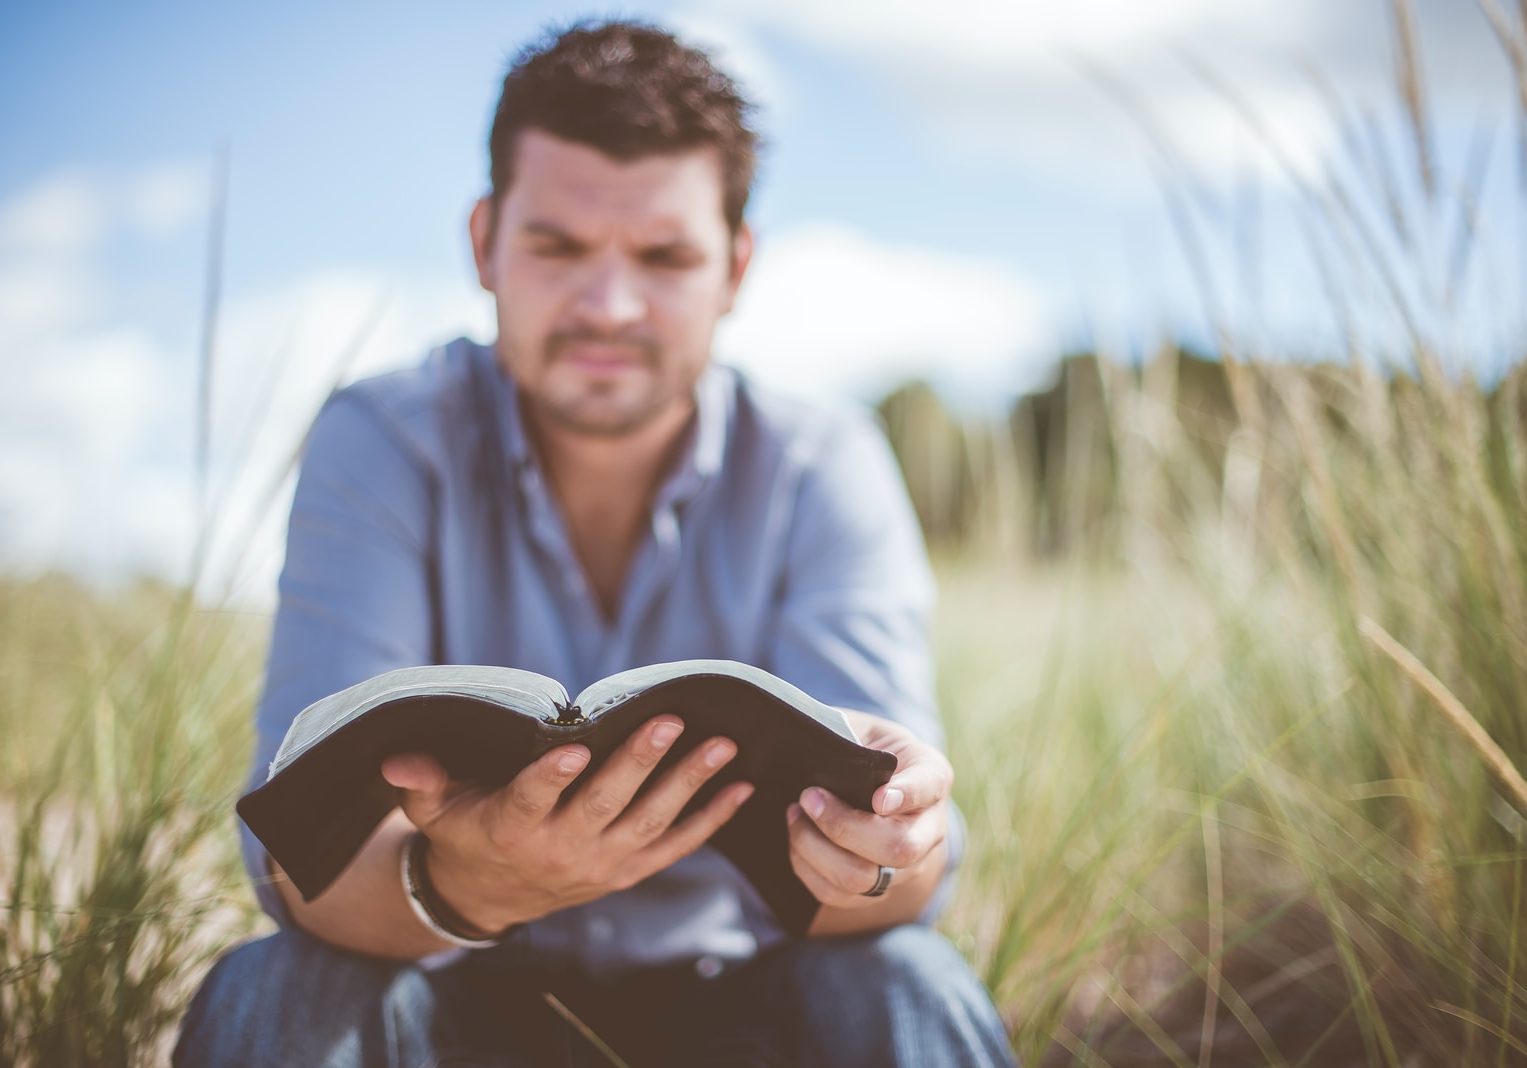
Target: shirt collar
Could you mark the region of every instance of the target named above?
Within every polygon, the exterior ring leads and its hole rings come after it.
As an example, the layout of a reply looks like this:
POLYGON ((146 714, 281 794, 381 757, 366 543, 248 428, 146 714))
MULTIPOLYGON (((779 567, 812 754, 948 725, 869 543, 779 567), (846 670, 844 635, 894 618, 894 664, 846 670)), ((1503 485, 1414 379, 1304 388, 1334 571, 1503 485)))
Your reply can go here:
MULTIPOLYGON (((657 505, 682 503, 692 497, 721 470, 731 413, 730 369, 711 363, 702 374, 695 387, 696 412, 679 462, 657 494, 657 505)), ((523 423, 516 383, 503 369, 497 358, 496 344, 475 345, 477 359, 485 365, 493 391, 493 407, 502 432, 502 445, 511 470, 518 476, 536 467, 536 460, 523 423)))

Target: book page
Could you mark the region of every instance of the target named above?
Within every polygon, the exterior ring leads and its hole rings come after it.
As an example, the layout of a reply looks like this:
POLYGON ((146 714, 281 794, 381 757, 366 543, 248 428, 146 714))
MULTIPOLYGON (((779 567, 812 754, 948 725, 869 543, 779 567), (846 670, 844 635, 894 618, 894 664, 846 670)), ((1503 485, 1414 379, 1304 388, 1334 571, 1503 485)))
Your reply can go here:
POLYGON ((859 740, 842 712, 817 700, 795 686, 760 668, 732 660, 687 660, 645 666, 614 674, 592 684, 579 694, 577 702, 584 716, 589 717, 657 684, 688 676, 703 675, 721 675, 747 682, 805 713, 831 730, 857 744, 859 740))
POLYGON ((538 673, 511 668, 477 665, 429 665, 394 670, 374 677, 313 703, 295 717, 271 765, 269 775, 274 776, 314 745, 373 708, 400 698, 435 695, 457 695, 479 698, 546 721, 557 719, 559 703, 567 703, 566 689, 558 682, 538 673))

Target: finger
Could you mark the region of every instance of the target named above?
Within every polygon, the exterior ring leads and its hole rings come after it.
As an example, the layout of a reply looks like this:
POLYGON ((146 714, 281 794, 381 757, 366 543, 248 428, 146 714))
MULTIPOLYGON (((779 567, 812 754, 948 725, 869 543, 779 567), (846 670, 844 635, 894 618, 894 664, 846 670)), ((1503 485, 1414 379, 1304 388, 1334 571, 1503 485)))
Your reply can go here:
POLYGON ((876 791, 872 798, 874 812, 881 815, 904 814, 929 808, 948 798, 952 786, 953 771, 946 757, 933 747, 920 742, 911 742, 898 752, 898 768, 890 780, 876 791))
POLYGON ((638 848, 654 841, 666 831, 697 792, 734 757, 737 751, 736 744, 727 738, 712 738, 697 746, 672 768, 608 828, 607 834, 616 836, 612 847, 638 848))
POLYGON ((658 716, 639 727, 610 757, 578 792, 565 808, 565 817, 571 825, 569 829, 572 833, 591 834, 601 831, 622 814, 637 791, 683 730, 683 722, 674 716, 658 716))
POLYGON ((496 793, 492 810, 494 820, 493 833, 517 833, 539 824, 557 804, 565 790, 590 761, 590 751, 582 745, 568 745, 551 750, 521 770, 513 779, 496 793))
POLYGON ((818 902, 824 905, 842 907, 862 906, 872 900, 861 895, 848 893, 837 887, 796 850, 792 849, 790 855, 792 870, 818 902))
POLYGON ((415 827, 425 828, 434 823, 449 806, 451 781, 445 770, 435 759, 424 753, 403 753, 387 756, 380 765, 381 774, 388 783, 400 790, 399 805, 415 827))
POLYGON ((667 867, 696 850, 727 822, 753 794, 754 788, 750 783, 741 782, 732 784, 721 790, 703 807, 666 831, 661 837, 638 853, 633 860, 632 870, 641 878, 667 867))
POLYGON ((945 835, 947 826, 947 811, 942 805, 898 816, 881 816, 854 808, 822 788, 812 787, 801 793, 800 805, 817 829, 833 844, 874 864, 902 868, 912 867, 931 851, 945 835))
POLYGON ((449 778, 440 763, 426 753, 410 752, 390 755, 383 760, 380 767, 383 777, 392 785, 401 789, 425 792, 444 790, 449 778))
POLYGON ((841 893, 861 894, 874 886, 879 876, 879 865, 844 849, 830 841, 811 820, 801 816, 796 806, 792 806, 786 817, 791 819, 788 832, 792 854, 796 854, 824 879, 841 893))

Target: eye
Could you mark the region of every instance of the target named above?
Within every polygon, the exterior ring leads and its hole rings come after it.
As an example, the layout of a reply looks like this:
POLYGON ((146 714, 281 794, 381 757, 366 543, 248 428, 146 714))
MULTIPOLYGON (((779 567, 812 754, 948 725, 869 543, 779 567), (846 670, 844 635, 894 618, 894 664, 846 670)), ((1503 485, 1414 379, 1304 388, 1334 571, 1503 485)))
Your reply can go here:
POLYGON ((579 254, 581 250, 579 246, 568 242, 550 242, 533 245, 531 251, 533 255, 544 258, 560 259, 571 258, 579 254))
POLYGON ((649 249, 643 252, 641 258, 644 263, 650 266, 671 269, 682 269, 698 265, 700 257, 694 250, 684 245, 667 245, 649 249))

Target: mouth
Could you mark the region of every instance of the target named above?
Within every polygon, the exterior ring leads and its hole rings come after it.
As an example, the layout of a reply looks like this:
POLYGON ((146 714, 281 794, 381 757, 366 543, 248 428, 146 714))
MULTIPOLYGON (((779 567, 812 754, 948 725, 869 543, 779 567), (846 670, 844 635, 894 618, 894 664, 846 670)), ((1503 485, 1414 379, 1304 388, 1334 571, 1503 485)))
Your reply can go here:
POLYGON ((612 374, 643 368, 647 362, 645 350, 629 345, 590 341, 577 341, 558 346, 555 357, 558 362, 562 362, 586 372, 597 374, 612 374))

